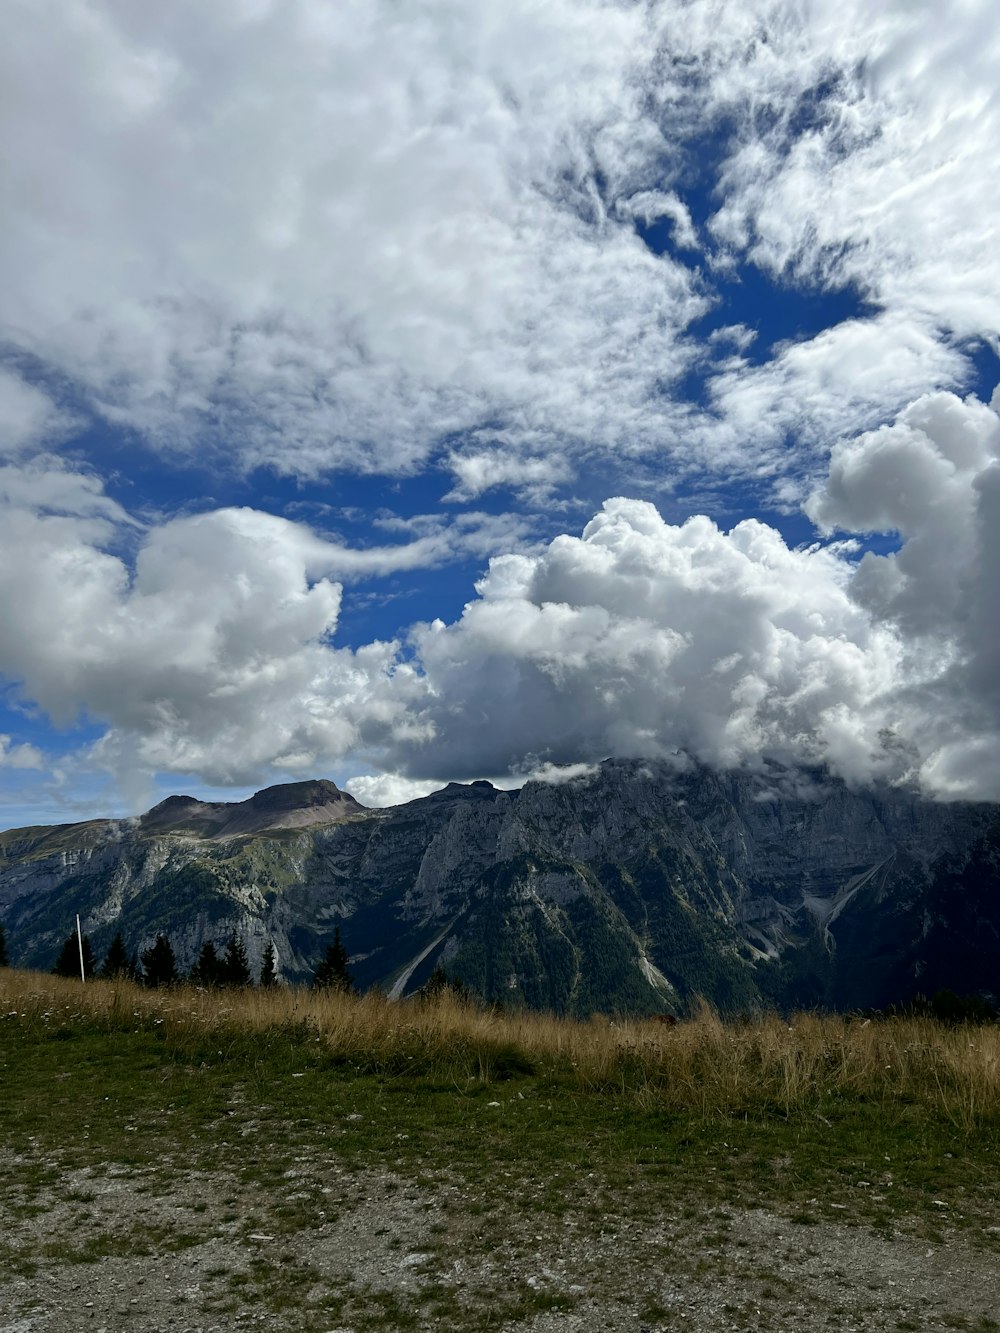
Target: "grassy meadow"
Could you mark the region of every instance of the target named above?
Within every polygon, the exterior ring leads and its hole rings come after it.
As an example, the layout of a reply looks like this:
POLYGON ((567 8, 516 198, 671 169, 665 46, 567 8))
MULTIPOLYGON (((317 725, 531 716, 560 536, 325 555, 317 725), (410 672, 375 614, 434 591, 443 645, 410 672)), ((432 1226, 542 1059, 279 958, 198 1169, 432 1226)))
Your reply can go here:
POLYGON ((134 1038, 153 1037, 163 1062, 187 1068, 220 1058, 231 1069, 253 1056, 255 1065, 295 1050, 335 1076, 438 1083, 466 1095, 519 1078, 570 1095, 612 1096, 636 1111, 666 1110, 702 1119, 787 1117, 854 1102, 889 1112, 909 1105, 964 1132, 992 1126, 1000 1119, 1000 1025, 944 1025, 930 1017, 861 1018, 807 1013, 785 1019, 773 1014, 722 1022, 706 1004, 693 1018, 670 1027, 654 1021, 593 1017, 588 1023, 525 1010, 506 1012, 483 1007, 446 990, 431 1000, 390 1001, 379 992, 361 996, 279 987, 269 990, 207 990, 185 985, 152 991, 127 982, 78 981, 0 969, 0 995, 6 1043, 59 1052, 63 1042, 82 1040, 131 1048, 134 1038))
MULTIPOLYGON (((962 1229, 970 1245, 1000 1250, 1000 1025, 944 1025, 930 1018, 862 1019, 810 1014, 723 1022, 707 1008, 673 1028, 642 1021, 575 1021, 542 1014, 485 1010, 446 993, 431 1002, 286 989, 210 992, 186 986, 155 992, 127 983, 74 981, 3 969, 0 976, 0 1140, 8 1196, 21 1209, 72 1170, 130 1169, 170 1190, 201 1174, 223 1171, 273 1202, 245 1219, 270 1234, 303 1234, 329 1215, 319 1192, 284 1201, 280 1189, 290 1176, 320 1179, 332 1163, 361 1177, 373 1168, 419 1186, 456 1182, 468 1188, 484 1253, 505 1234, 513 1205, 540 1228, 570 1212, 598 1226, 613 1213, 640 1227, 667 1212, 704 1221, 735 1207, 776 1211, 804 1229, 821 1222, 874 1227, 880 1236, 917 1235, 932 1243, 962 1229)), ((277 1310, 289 1295, 278 1274, 260 1278, 259 1299, 277 1310)), ((24 1250, 0 1255, 15 1268, 33 1262, 24 1250)))

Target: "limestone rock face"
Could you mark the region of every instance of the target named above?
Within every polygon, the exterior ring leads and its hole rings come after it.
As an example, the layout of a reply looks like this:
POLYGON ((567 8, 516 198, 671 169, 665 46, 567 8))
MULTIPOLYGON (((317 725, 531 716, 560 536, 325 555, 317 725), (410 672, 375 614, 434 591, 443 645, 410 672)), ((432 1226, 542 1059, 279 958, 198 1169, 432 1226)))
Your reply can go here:
POLYGON ((401 994, 418 987, 437 963, 489 999, 580 1013, 676 1010, 698 993, 728 1011, 766 1004, 859 1007, 899 1002, 944 986, 965 993, 1000 987, 1000 811, 992 805, 934 804, 897 789, 854 791, 824 774, 769 767, 758 773, 717 774, 681 758, 674 761, 607 761, 588 775, 557 785, 533 782, 513 793, 483 783, 451 784, 433 795, 386 810, 369 810, 326 781, 284 784, 239 803, 208 803, 172 796, 141 817, 0 833, 0 910, 14 963, 49 968, 78 911, 99 955, 119 928, 130 948, 143 949, 160 930, 169 934, 182 968, 190 967, 205 939, 223 943, 233 929, 243 935, 253 967, 273 944, 284 979, 305 980, 339 924, 357 981, 401 994))

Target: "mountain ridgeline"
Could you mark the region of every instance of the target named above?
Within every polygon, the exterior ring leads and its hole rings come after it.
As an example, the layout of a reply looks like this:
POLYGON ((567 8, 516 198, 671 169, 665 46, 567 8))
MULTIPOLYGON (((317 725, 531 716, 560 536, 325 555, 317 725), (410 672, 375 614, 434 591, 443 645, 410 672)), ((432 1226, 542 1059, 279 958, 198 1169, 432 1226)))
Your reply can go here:
POLYGON ((388 809, 367 809, 327 781, 269 787, 243 803, 208 803, 172 796, 141 817, 0 832, 0 909, 12 964, 49 969, 78 911, 99 957, 118 930, 136 951, 168 933, 182 970, 190 968, 204 943, 240 935, 255 970, 273 944, 279 978, 296 983, 308 978, 338 925, 358 984, 402 996, 418 988, 437 965, 487 1000, 577 1014, 680 1011, 700 994, 728 1013, 767 1005, 846 1008, 882 1007, 946 988, 996 1001, 1000 992, 1000 806, 932 803, 900 789, 854 790, 824 775, 774 768, 757 774, 723 773, 662 762, 606 761, 590 774, 558 785, 532 782, 511 793, 482 782, 450 785, 433 795, 388 809))

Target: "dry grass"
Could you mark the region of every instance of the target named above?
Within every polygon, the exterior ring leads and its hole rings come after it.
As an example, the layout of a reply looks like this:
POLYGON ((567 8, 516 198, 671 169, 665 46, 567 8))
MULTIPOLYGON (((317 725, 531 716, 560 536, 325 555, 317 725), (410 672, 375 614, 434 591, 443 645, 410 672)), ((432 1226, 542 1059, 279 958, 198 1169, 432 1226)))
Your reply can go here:
POLYGON ((210 1036, 216 1044, 283 1032, 319 1045, 330 1060, 361 1073, 446 1078, 460 1086, 532 1074, 594 1092, 615 1091, 703 1115, 796 1111, 844 1098, 875 1103, 915 1102, 944 1115, 958 1127, 968 1130, 1000 1114, 1000 1025, 946 1026, 931 1018, 896 1018, 872 1021, 804 1013, 787 1021, 773 1014, 723 1023, 706 1004, 695 1017, 672 1028, 641 1021, 612 1022, 596 1015, 589 1023, 526 1011, 496 1012, 445 994, 432 1002, 392 1001, 375 992, 359 998, 297 989, 208 991, 186 986, 155 992, 127 983, 69 981, 43 974, 0 970, 0 1013, 23 1027, 49 1029, 82 1023, 127 1030, 155 1027, 180 1057, 210 1036))

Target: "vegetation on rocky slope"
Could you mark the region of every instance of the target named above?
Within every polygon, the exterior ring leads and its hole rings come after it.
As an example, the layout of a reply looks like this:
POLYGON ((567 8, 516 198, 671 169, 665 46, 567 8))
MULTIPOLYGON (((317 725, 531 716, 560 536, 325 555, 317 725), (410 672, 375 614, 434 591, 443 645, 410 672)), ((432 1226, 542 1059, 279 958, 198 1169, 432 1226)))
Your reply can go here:
MULTIPOLYGON (((99 958, 120 930, 130 956, 168 935, 181 973, 188 975, 207 944, 219 951, 235 933, 242 941, 253 978, 273 960, 279 980, 302 983, 311 978, 336 925, 341 926, 358 988, 414 993, 438 965, 489 1002, 574 1015, 688 1013, 699 994, 728 1016, 756 1009, 881 1009, 945 987, 995 1003, 1000 947, 1000 818, 994 806, 935 805, 903 791, 857 792, 819 776, 807 793, 776 793, 760 775, 725 778, 696 769, 680 774, 666 765, 610 761, 585 779, 561 787, 529 782, 519 793, 461 784, 390 810, 352 812, 328 826, 271 828, 207 837, 165 817, 184 799, 165 801, 156 818, 0 834, 0 906, 12 959, 24 967, 50 968, 78 913, 99 958)), ((285 819, 295 792, 276 787, 250 801, 258 815, 277 792, 285 819)))

